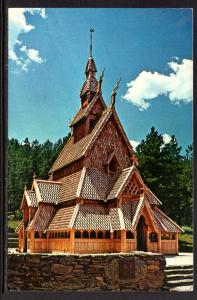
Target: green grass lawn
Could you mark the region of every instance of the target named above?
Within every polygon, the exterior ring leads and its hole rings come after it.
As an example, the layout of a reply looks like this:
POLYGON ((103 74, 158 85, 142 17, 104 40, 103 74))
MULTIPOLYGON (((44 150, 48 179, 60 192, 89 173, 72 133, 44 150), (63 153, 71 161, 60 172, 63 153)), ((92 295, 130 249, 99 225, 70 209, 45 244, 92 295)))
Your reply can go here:
POLYGON ((9 233, 14 232, 15 232, 16 227, 17 227, 20 222, 20 220, 8 220, 8 232, 11 232, 9 233))
POLYGON ((181 234, 180 233, 179 240, 179 251, 182 252, 193 252, 193 229, 190 227, 186 226, 182 226, 182 228, 183 228, 185 232, 181 234))

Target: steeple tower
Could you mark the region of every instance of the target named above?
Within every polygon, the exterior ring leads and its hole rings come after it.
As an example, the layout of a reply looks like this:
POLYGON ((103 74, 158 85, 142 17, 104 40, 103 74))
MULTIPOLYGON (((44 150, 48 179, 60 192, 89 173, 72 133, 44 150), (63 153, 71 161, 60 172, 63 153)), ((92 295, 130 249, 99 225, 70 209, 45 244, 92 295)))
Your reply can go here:
POLYGON ((96 94, 97 88, 98 83, 96 77, 96 73, 97 71, 95 62, 92 56, 92 34, 94 31, 95 30, 91 28, 90 31, 90 56, 87 62, 85 71, 86 79, 81 90, 80 94, 82 107, 88 105, 86 104, 90 103, 95 94, 96 94))

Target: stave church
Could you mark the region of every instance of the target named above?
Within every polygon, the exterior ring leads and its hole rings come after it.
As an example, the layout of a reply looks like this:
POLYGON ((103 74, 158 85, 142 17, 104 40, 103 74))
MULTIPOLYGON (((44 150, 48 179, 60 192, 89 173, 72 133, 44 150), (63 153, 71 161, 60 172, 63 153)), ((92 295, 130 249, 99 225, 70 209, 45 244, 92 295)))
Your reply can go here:
POLYGON ((104 71, 97 80, 97 69, 92 53, 92 29, 90 35, 90 53, 85 70, 85 81, 80 92, 80 107, 70 124, 71 136, 50 169, 48 180, 37 179, 34 175, 31 190, 25 188, 20 208, 23 213, 23 218, 16 230, 19 236, 19 251, 31 253, 108 253, 140 251, 170 254, 178 254, 178 236, 183 230, 161 210, 162 203, 144 182, 138 170, 138 160, 123 128, 117 113, 115 106, 118 82, 112 92, 110 103, 107 107, 102 95, 102 86, 104 71))

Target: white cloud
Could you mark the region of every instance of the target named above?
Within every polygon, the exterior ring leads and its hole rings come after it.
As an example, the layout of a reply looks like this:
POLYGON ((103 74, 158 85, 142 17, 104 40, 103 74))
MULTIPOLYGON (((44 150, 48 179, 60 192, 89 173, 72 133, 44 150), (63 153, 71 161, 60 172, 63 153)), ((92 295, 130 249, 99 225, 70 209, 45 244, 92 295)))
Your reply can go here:
POLYGON ((181 63, 173 61, 168 63, 168 67, 173 71, 168 75, 161 74, 157 72, 143 71, 138 75, 136 79, 127 84, 128 88, 125 95, 121 97, 135 105, 141 110, 145 110, 150 107, 150 100, 154 99, 161 95, 167 96, 172 103, 178 103, 182 102, 187 103, 191 102, 193 98, 193 61, 188 59, 183 59, 181 63))
POLYGON ((136 147, 141 143, 139 141, 131 140, 130 141, 131 146, 132 145, 134 152, 136 149, 136 147))
MULTIPOLYGON (((41 63, 45 61, 40 57, 39 52, 37 49, 27 49, 27 51, 23 51, 22 56, 17 56, 15 49, 16 46, 21 46, 22 42, 19 38, 20 34, 23 33, 27 33, 36 28, 32 24, 28 24, 26 18, 25 13, 29 13, 32 15, 36 15, 36 14, 42 17, 43 19, 46 18, 45 9, 43 8, 10 8, 8 12, 9 26, 8 46, 9 50, 9 59, 10 59, 16 63, 21 69, 27 72, 28 71, 28 67, 31 62, 41 63)), ((24 44, 21 48, 26 47, 24 44)))
POLYGON ((163 134, 163 140, 164 144, 166 144, 170 143, 170 142, 172 138, 169 134, 163 134))
POLYGON ((30 60, 40 64, 44 61, 43 60, 39 55, 39 51, 35 49, 27 49, 27 48, 24 44, 20 49, 21 52, 25 52, 27 56, 30 60))

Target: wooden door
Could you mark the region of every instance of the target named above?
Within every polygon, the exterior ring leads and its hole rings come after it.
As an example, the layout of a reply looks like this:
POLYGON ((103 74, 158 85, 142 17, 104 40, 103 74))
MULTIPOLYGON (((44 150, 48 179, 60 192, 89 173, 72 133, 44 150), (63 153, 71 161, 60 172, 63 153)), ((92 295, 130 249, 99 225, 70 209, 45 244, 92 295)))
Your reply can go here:
POLYGON ((146 230, 147 226, 145 222, 145 218, 142 216, 141 216, 138 223, 136 230, 137 230, 137 250, 142 251, 147 251, 146 240, 146 230))

